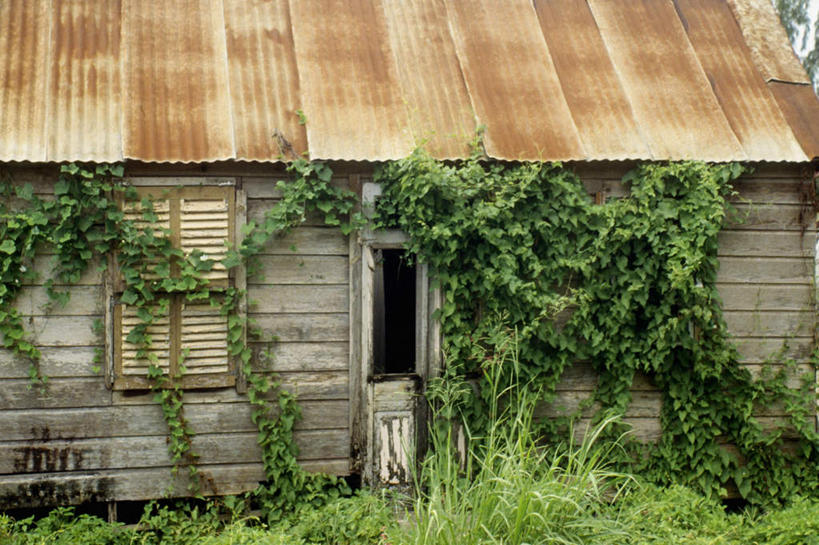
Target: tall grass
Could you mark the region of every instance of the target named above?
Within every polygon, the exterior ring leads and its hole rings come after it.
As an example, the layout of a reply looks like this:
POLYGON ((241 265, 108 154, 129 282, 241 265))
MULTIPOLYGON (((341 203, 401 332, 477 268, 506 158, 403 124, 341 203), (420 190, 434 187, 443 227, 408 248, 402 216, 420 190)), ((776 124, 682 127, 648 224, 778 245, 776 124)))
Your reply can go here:
POLYGON ((391 537, 391 542, 419 545, 524 544, 546 543, 567 544, 622 543, 629 532, 628 524, 620 520, 612 504, 631 481, 630 477, 611 470, 606 463, 617 444, 601 445, 596 442, 608 421, 587 432, 581 444, 546 449, 539 445, 532 419, 537 397, 529 388, 517 386, 517 354, 513 343, 498 350, 483 368, 493 392, 489 406, 490 422, 487 432, 480 437, 468 437, 466 456, 459 452, 453 439, 455 427, 451 421, 436 421, 431 434, 431 453, 422 464, 410 524, 391 537), (501 384, 511 368, 512 379, 506 385, 501 384))

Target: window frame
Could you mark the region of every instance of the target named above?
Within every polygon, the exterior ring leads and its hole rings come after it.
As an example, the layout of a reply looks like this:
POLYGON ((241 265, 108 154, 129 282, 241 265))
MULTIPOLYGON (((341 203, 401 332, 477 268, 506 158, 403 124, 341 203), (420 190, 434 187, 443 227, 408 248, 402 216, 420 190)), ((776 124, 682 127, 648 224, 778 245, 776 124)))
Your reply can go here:
MULTIPOLYGON (((226 197, 228 204, 228 239, 235 247, 241 243, 242 233, 241 227, 246 221, 246 194, 234 178, 209 178, 193 177, 187 178, 135 177, 126 179, 126 184, 135 188, 141 195, 149 193, 157 195, 167 191, 171 200, 176 199, 178 204, 182 199, 217 195, 226 197)), ((109 258, 109 274, 105 275, 105 292, 107 303, 105 310, 106 354, 106 386, 115 391, 143 390, 151 388, 155 384, 146 376, 125 375, 122 370, 123 337, 122 332, 122 304, 118 299, 124 289, 124 284, 117 266, 116 256, 112 254, 109 258)), ((244 390, 245 381, 235 358, 227 355, 227 370, 212 373, 176 375, 177 359, 184 347, 181 342, 183 325, 182 311, 184 304, 207 305, 208 301, 187 303, 185 293, 169 294, 170 301, 169 315, 169 365, 168 384, 185 389, 208 389, 236 387, 240 392, 244 390), (170 342, 175 337, 177 342, 175 355, 170 342)), ((227 278, 213 280, 213 290, 220 291, 233 287, 244 293, 246 281, 244 264, 228 270, 227 278)), ((181 247, 181 213, 177 213, 177 221, 169 220, 171 231, 171 239, 175 247, 181 247)), ((243 295, 238 306, 238 313, 245 316, 247 309, 247 297, 243 295)))

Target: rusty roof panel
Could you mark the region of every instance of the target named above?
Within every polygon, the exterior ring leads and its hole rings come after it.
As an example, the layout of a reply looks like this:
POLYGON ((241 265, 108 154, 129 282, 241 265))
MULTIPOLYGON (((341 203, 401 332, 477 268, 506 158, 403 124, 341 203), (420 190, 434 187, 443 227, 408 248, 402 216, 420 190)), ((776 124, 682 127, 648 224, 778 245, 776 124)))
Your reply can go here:
POLYGON ((715 161, 743 159, 745 155, 715 97, 680 21, 671 0, 629 0, 627 9, 623 9, 623 2, 607 0, 588 0, 604 41, 629 98, 641 129, 655 158, 711 160, 715 161))
POLYGON ((466 2, 446 0, 452 31, 467 86, 478 118, 487 128, 484 140, 487 153, 494 158, 533 160, 547 159, 556 160, 581 159, 586 157, 564 96, 548 49, 531 2, 524 0, 505 1, 501 7, 493 0, 466 2))
POLYGON ((799 83, 811 83, 792 49, 785 30, 781 23, 770 0, 727 0, 741 29, 747 44, 750 48, 753 60, 764 77, 766 81, 775 80, 799 83))
POLYGON ((299 121, 296 111, 302 109, 292 30, 288 3, 259 0, 224 0, 229 73, 237 159, 265 161, 276 160, 283 152, 280 146, 292 146, 295 153, 300 154, 308 149, 304 127, 299 121))
POLYGON ((384 0, 383 5, 385 12, 391 47, 396 59, 397 70, 403 98, 407 105, 414 142, 425 146, 430 153, 439 158, 461 158, 469 153, 468 143, 474 140, 476 125, 472 106, 463 78, 452 38, 450 34, 443 0, 384 0))
POLYGON ((383 160, 406 156, 412 148, 408 117, 402 98, 386 28, 384 11, 377 0, 292 0, 290 4, 300 85, 306 120, 307 136, 311 157, 320 159, 383 160))
POLYGON ((489 156, 500 159, 555 160, 670 159, 803 161, 819 151, 819 105, 768 0, 494 0, 85 0, 0 0, 0 161, 137 160, 148 162, 277 161, 286 142, 298 153, 309 149, 314 158, 377 161, 405 156, 419 142, 428 139, 427 148, 441 158, 465 157, 476 122, 488 125, 483 139, 489 156), (299 124, 297 109, 305 111, 307 126, 299 124))
POLYGON ((567 101, 587 155, 599 159, 651 158, 649 150, 642 138, 633 116, 633 112, 612 64, 593 17, 585 0, 535 0, 535 8, 567 101))
POLYGON ((768 84, 806 155, 811 159, 819 158, 819 100, 811 85, 789 83, 774 81, 768 84))
POLYGON ((187 162, 231 159, 235 156, 229 92, 223 8, 221 0, 186 0, 155 2, 149 7, 139 0, 124 0, 122 30, 124 57, 122 69, 124 85, 123 144, 125 158, 161 162, 187 162))
POLYGON ((51 34, 51 50, 50 83, 48 91, 48 161, 68 161, 73 160, 107 162, 119 161, 122 157, 120 95, 120 0, 90 2, 86 0, 55 0, 53 4, 53 18, 51 34))
POLYGON ((728 6, 721 0, 674 0, 693 46, 733 130, 750 160, 781 160, 804 161, 806 158, 769 90, 752 62, 748 48, 728 6))
POLYGON ((45 96, 47 87, 49 50, 50 14, 49 0, 5 0, 0 3, 0 161, 46 161, 46 122, 47 116, 45 96))

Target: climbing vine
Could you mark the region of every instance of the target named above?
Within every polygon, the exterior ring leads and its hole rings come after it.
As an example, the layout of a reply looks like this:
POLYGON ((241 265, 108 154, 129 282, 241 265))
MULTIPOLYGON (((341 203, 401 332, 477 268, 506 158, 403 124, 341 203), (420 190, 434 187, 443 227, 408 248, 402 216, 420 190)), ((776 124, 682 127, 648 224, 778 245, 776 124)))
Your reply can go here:
MULTIPOLYGON (((445 298, 439 313, 450 374, 481 380, 482 364, 491 352, 498 316, 516 330, 522 368, 509 376, 543 392, 544 401, 555 401, 557 385, 567 368, 579 361, 590 362, 600 379, 586 406, 622 413, 629 407, 634 377, 645 374, 662 393, 662 436, 656 445, 631 444, 629 463, 658 483, 683 482, 715 494, 732 482, 744 497, 759 504, 819 490, 819 438, 809 423, 815 400, 810 383, 795 391, 785 385, 786 371, 769 372, 756 381, 740 364, 722 316, 716 287, 717 235, 730 209, 731 182, 743 172, 742 166, 683 163, 641 165, 624 178, 631 192, 626 198, 595 205, 574 173, 557 164, 488 162, 477 158, 445 164, 418 151, 406 159, 384 164, 375 177, 385 187, 376 216, 377 226, 401 228, 410 235, 408 250, 428 265, 445 298), (753 417, 754 410, 775 400, 785 405, 798 438, 795 449, 785 447, 785 427, 766 432, 753 417)), ((68 292, 59 287, 76 282, 89 265, 114 252, 124 286, 121 301, 138 309, 139 324, 127 336, 152 363, 150 326, 167 311, 171 295, 182 295, 189 301, 209 301, 228 318, 228 352, 239 364, 247 384, 268 484, 252 494, 273 519, 292 506, 347 492, 346 485, 336 478, 305 473, 297 463, 292 431, 300 415, 297 402, 265 369, 244 340, 258 333, 239 308, 246 294, 235 288, 214 288, 204 276, 215 264, 196 251, 186 254, 171 244, 166 230, 146 228, 124 217, 120 202, 137 199, 134 190, 117 183, 123 172, 119 165, 63 165, 52 201, 38 198, 30 185, 2 184, 0 242, 0 334, 5 347, 32 360, 31 379, 44 388, 48 381, 35 366, 40 352, 29 339, 14 303, 24 284, 35 278, 34 253, 46 245, 55 249, 54 277, 45 281, 50 304, 66 304, 68 292)), ((228 270, 246 264, 249 274, 260 274, 254 258, 272 238, 284 234, 316 212, 346 233, 364 225, 355 195, 332 184, 328 165, 296 157, 288 166, 289 180, 278 184, 282 196, 260 221, 244 226, 242 243, 228 250, 222 263, 228 270)), ((191 441, 194 433, 184 414, 184 392, 154 364, 148 373, 169 430, 169 453, 176 467, 187 466, 195 486, 207 480, 198 471, 191 441)), ((459 389, 459 411, 476 428, 486 425, 489 389, 459 389)), ((149 199, 141 203, 145 224, 157 221, 149 199)), ((558 434, 561 420, 543 420, 543 433, 558 434)))
MULTIPOLYGON (((239 310, 239 303, 247 294, 234 288, 214 288, 204 275, 216 265, 197 249, 188 254, 171 244, 169 230, 156 227, 158 217, 149 198, 140 199, 141 220, 126 219, 121 204, 139 199, 135 189, 117 182, 124 170, 118 165, 63 165, 54 188, 55 201, 37 198, 31 185, 15 186, 9 179, 3 183, 0 213, 4 220, 0 250, 0 333, 5 347, 32 360, 31 380, 44 386, 48 381, 35 366, 41 353, 27 338, 21 316, 12 304, 26 281, 35 279, 34 253, 49 244, 55 251, 55 276, 45 282, 51 304, 66 304, 70 293, 54 286, 75 283, 95 258, 105 267, 105 257, 113 252, 124 287, 120 300, 135 309, 139 322, 130 330, 126 341, 139 347, 136 357, 149 360, 148 375, 155 400, 160 404, 169 433, 168 449, 175 475, 180 467, 187 467, 191 492, 198 493, 209 479, 197 468, 198 455, 192 449, 193 430, 184 413, 184 399, 178 376, 170 378, 159 366, 152 345, 151 327, 159 317, 167 315, 171 296, 183 296, 186 301, 207 301, 228 318, 228 353, 237 359, 248 385, 248 396, 254 408, 252 418, 258 429, 267 483, 253 494, 273 519, 302 502, 316 502, 349 491, 344 481, 332 476, 305 473, 296 461, 298 450, 293 440, 293 427, 301 415, 295 398, 267 374, 254 367, 252 353, 244 340, 252 325, 239 310)), ((283 196, 258 223, 251 222, 243 228, 244 238, 240 246, 228 249, 222 263, 228 270, 247 263, 252 275, 254 258, 268 241, 304 221, 309 213, 321 211, 327 224, 338 226, 347 233, 363 221, 353 211, 355 195, 331 184, 332 171, 322 163, 297 158, 288 165, 290 181, 278 184, 283 196)), ((177 367, 184 373, 184 347, 177 367)))
MULTIPOLYGON (((644 164, 629 172, 623 180, 631 191, 627 197, 596 205, 575 174, 558 164, 526 163, 502 164, 475 157, 460 163, 442 163, 419 151, 405 159, 382 166, 375 177, 384 187, 377 220, 382 227, 400 228, 410 235, 409 251, 428 265, 442 290, 444 302, 439 312, 450 374, 478 378, 499 317, 516 330, 522 367, 519 379, 542 393, 545 402, 556 401, 556 388, 568 366, 589 361, 599 378, 594 394, 576 411, 565 414, 572 418, 594 405, 598 419, 610 412, 623 414, 631 402, 631 386, 638 375, 646 376, 662 393, 662 435, 657 445, 630 444, 630 465, 658 483, 684 482, 708 493, 720 493, 732 482, 749 501, 762 503, 819 490, 819 441, 808 416, 815 402, 809 387, 797 392, 785 386, 785 372, 771 373, 756 382, 742 365, 723 321, 717 289, 717 236, 730 210, 731 184, 745 169, 739 164, 708 165, 701 163, 644 164), (766 433, 752 414, 776 398, 786 406, 799 437, 796 451, 783 448, 785 426, 766 433)), ((474 429, 486 424, 489 388, 480 388, 459 405, 462 415, 474 429)), ((557 439, 560 419, 543 420, 543 432, 557 439)))

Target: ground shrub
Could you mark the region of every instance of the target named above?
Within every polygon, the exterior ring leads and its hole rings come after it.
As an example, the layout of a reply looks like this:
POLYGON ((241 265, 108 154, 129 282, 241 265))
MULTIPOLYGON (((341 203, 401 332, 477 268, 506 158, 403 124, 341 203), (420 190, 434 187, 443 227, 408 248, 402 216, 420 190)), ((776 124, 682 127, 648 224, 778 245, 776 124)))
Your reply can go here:
POLYGON ((286 530, 289 534, 312 545, 360 545, 382 543, 384 535, 396 526, 396 516, 387 497, 366 492, 359 491, 354 496, 339 498, 316 509, 305 509, 298 511, 291 520, 295 523, 286 530))
POLYGON ((121 524, 111 524, 97 517, 84 514, 76 515, 72 507, 63 507, 52 510, 49 515, 36 521, 31 517, 16 522, 6 515, 0 514, 0 542, 4 545, 74 545, 84 543, 92 543, 96 545, 130 545, 133 536, 132 532, 123 528, 121 524))

